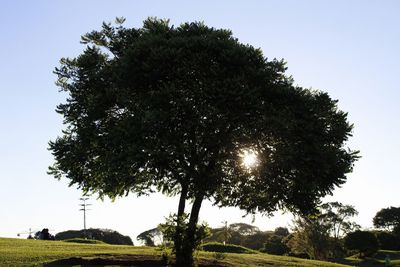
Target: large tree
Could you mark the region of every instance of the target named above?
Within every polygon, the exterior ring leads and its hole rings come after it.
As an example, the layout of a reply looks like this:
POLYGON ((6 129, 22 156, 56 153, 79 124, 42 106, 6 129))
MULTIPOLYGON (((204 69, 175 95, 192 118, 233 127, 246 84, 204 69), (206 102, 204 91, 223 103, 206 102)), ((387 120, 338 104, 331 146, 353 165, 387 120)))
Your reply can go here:
POLYGON ((395 234, 400 235, 400 207, 394 207, 390 207, 381 209, 382 210, 378 211, 373 219, 373 223, 376 228, 382 228, 393 231, 395 234))
POLYGON ((49 171, 57 178, 65 177, 84 191, 114 198, 132 193, 139 195, 160 191, 168 195, 179 195, 175 243, 176 266, 189 266, 193 264, 192 255, 199 212, 203 200, 210 200, 220 206, 235 206, 249 213, 261 212, 269 214, 280 208, 306 213, 313 209, 320 199, 346 181, 346 173, 350 172, 357 153, 346 148, 345 143, 351 134, 352 127, 347 120, 347 114, 337 109, 337 102, 324 92, 305 89, 294 85, 292 79, 285 74, 285 62, 278 60, 267 60, 259 49, 240 43, 229 30, 211 28, 201 23, 186 23, 174 28, 165 20, 147 19, 142 28, 127 28, 121 25, 124 20, 118 19, 116 25, 104 24, 101 30, 83 35, 82 42, 87 45, 83 53, 75 58, 63 58, 55 72, 58 76, 58 86, 68 94, 67 101, 56 108, 64 117, 65 128, 62 135, 49 144, 56 162, 49 171), (192 204, 187 221, 183 220, 188 199, 192 204), (243 163, 243 155, 253 155, 250 159, 243 163))

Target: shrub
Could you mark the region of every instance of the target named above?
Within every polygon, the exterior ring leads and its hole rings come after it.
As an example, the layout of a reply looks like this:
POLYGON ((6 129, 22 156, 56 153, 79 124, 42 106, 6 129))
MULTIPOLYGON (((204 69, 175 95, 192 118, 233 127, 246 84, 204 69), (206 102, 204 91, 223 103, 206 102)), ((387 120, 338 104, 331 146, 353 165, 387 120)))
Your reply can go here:
POLYGON ((379 245, 380 249, 387 250, 398 250, 400 247, 400 239, 394 234, 389 232, 379 231, 381 232, 376 232, 376 236, 379 242, 379 245))
POLYGON ((71 239, 66 239, 62 241, 65 242, 80 243, 89 244, 106 244, 105 242, 98 240, 89 239, 77 238, 73 238, 71 239))
POLYGON ((263 248, 259 251, 264 252, 265 252, 269 254, 279 255, 283 255, 289 252, 289 248, 287 246, 283 241, 285 237, 276 234, 272 234, 265 243, 263 248))
POLYGON ((209 242, 211 243, 206 243, 201 246, 201 247, 204 251, 213 252, 230 253, 251 254, 256 252, 252 250, 242 246, 230 244, 223 245, 225 244, 214 242, 209 242))
POLYGON ((218 261, 218 260, 222 260, 226 258, 226 254, 222 252, 214 252, 213 255, 214 259, 218 261))

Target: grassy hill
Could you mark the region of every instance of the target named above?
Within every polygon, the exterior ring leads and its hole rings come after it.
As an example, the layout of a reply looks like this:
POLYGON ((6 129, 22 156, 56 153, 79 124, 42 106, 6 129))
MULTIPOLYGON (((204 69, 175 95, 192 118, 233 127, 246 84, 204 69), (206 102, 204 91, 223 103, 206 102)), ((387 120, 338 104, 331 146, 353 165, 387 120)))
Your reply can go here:
MULTIPOLYGON (((104 266, 111 265, 116 266, 120 265, 151 266, 160 266, 162 251, 156 248, 97 244, 88 244, 57 241, 23 240, 23 239, 0 238, 0 266, 60 266, 99 265, 104 266)), ((345 265, 316 261, 300 259, 291 257, 269 255, 261 253, 249 254, 242 254, 226 253, 224 260, 216 261, 216 254, 211 252, 199 252, 196 256, 200 266, 231 266, 248 267, 267 266, 271 267, 286 266, 324 267, 357 266, 383 266, 383 264, 376 262, 377 265, 362 265, 366 262, 348 259, 347 263, 352 265, 345 265)), ((400 256, 391 251, 393 259, 400 256)), ((384 258, 385 252, 378 257, 384 258)))

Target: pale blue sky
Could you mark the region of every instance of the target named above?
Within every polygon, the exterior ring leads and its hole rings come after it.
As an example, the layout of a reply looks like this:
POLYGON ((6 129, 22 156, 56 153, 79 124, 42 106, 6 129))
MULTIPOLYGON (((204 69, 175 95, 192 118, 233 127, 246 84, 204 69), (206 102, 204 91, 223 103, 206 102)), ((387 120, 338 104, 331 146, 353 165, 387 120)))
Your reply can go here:
MULTIPOLYGON (((171 23, 176 25, 188 21, 202 21, 211 26, 230 29, 240 41, 261 48, 268 58, 285 58, 288 63, 288 73, 292 74, 297 84, 327 91, 334 98, 339 99, 339 107, 349 113, 349 120, 355 124, 354 135, 349 144, 351 148, 361 150, 362 158, 356 165, 346 184, 327 199, 354 205, 360 212, 357 221, 364 227, 372 227, 372 218, 379 209, 392 205, 400 206, 398 191, 400 184, 398 171, 400 144, 398 134, 400 130, 400 116, 398 81, 400 74, 400 2, 379 0, 361 1, 296 1, 196 1, 111 1, 77 0, 43 1, 1 0, 0 5, 0 221, 0 236, 16 237, 17 233, 31 227, 37 229, 48 227, 56 232, 69 229, 78 229, 82 227, 82 216, 78 209, 80 192, 67 186, 67 180, 59 182, 46 174, 47 168, 53 161, 47 149, 47 142, 59 135, 62 128, 62 118, 54 112, 55 106, 65 98, 54 84, 55 76, 52 72, 61 57, 78 55, 84 47, 79 44, 80 36, 86 32, 100 28, 102 21, 111 21, 117 16, 127 17, 125 25, 131 27, 140 27, 143 20, 149 16, 171 19, 171 23)), ((176 210, 177 201, 157 195, 138 199, 131 195, 114 203, 92 200, 93 207, 88 216, 88 226, 115 229, 134 238, 139 233, 157 225, 166 215, 176 210)), ((220 226, 222 221, 235 222, 240 221, 251 222, 251 218, 241 218, 242 212, 232 208, 219 210, 207 204, 202 207, 201 216, 213 226, 220 226)), ((258 216, 255 223, 263 230, 290 223, 289 216, 280 216, 270 219, 258 216)))

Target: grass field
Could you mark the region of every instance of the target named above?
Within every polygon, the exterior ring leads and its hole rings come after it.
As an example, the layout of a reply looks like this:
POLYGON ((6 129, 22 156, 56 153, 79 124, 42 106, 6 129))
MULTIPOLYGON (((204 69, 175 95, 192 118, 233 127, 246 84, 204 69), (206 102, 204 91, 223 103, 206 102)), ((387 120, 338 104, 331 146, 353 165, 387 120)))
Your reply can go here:
MULTIPOLYGON (((85 264, 85 266, 91 265, 104 266, 157 266, 161 260, 162 251, 156 248, 142 247, 109 245, 103 244, 85 244, 57 241, 51 241, 29 240, 5 238, 0 238, 0 266, 79 266, 85 264), (138 264, 142 261, 142 265, 138 264)), ((253 254, 240 254, 226 253, 224 259, 217 262, 215 259, 215 254, 210 252, 199 252, 196 257, 202 266, 229 266, 250 267, 266 266, 273 267, 284 266, 326 267, 355 266, 384 266, 383 262, 386 254, 390 254, 393 263, 399 264, 394 266, 400 266, 400 254, 393 252, 384 251, 377 254, 377 259, 371 259, 367 261, 360 261, 354 258, 350 258, 345 261, 345 265, 296 258, 283 256, 274 256, 261 253, 253 254)))

